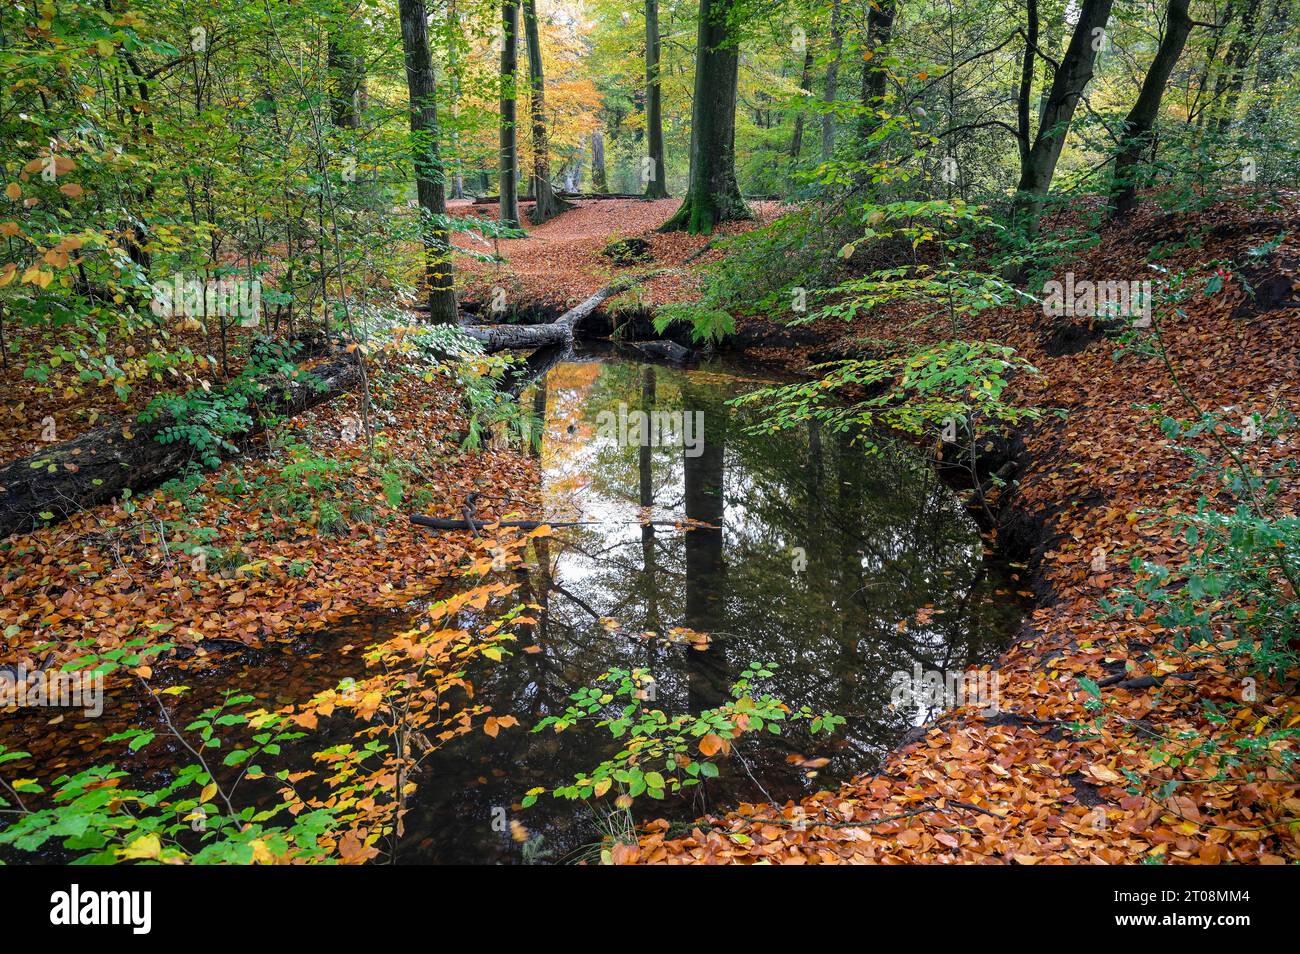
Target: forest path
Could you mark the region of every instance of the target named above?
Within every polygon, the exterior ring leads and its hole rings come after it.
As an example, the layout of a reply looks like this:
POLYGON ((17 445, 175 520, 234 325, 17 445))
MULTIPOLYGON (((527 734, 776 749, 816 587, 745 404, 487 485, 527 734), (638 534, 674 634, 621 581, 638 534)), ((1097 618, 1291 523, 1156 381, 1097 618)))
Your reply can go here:
MULTIPOLYGON (((465 298, 472 302, 487 302, 496 286, 506 290, 506 308, 571 307, 603 287, 624 270, 600 254, 610 241, 620 238, 643 238, 650 243, 652 265, 658 268, 678 268, 710 242, 724 236, 738 234, 773 220, 781 212, 778 202, 752 202, 753 221, 726 224, 712 235, 691 235, 680 232, 663 234, 656 231, 681 206, 678 197, 653 201, 613 199, 575 201, 575 208, 538 227, 526 224, 528 238, 500 241, 504 264, 488 264, 462 259, 466 285, 465 298)), ((659 305, 691 298, 698 287, 686 274, 661 274, 637 289, 644 305, 659 305)), ((495 217, 496 205, 474 205, 466 199, 448 202, 449 214, 495 217)), ((479 241, 459 235, 457 245, 480 252, 487 251, 479 241)), ((693 260, 701 264, 722 255, 712 250, 693 260)))

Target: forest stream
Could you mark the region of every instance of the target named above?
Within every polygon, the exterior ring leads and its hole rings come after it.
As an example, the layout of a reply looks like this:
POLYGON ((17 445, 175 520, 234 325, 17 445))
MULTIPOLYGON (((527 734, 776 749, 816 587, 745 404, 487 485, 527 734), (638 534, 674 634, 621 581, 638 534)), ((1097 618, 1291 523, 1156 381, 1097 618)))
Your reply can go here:
MULTIPOLYGON (((818 426, 758 433, 759 409, 729 405, 731 399, 770 381, 764 372, 717 361, 687 369, 635 360, 608 346, 585 345, 520 396, 544 423, 539 454, 547 519, 590 521, 533 540, 521 591, 539 607, 514 653, 469 673, 477 702, 520 722, 494 739, 479 731, 457 738, 424 764, 397 854, 398 862, 512 863, 574 861, 602 838, 604 805, 550 798, 521 811, 521 794, 535 786, 562 786, 619 748, 603 729, 584 725, 563 734, 527 730, 609 669, 643 667, 654 675, 656 704, 670 713, 705 710, 727 700, 729 686, 750 662, 773 667, 769 689, 778 699, 847 719, 835 734, 812 737, 794 727, 739 744, 718 778, 659 802, 642 795, 632 810, 638 822, 660 817, 683 821, 749 800, 796 798, 874 768, 909 728, 934 718, 934 708, 899 701, 897 686, 931 675, 965 672, 994 661, 1018 626, 1022 606, 1015 571, 988 551, 960 502, 919 456, 895 449, 867 455, 851 433, 824 433, 818 426), (640 411, 654 427, 646 440, 628 439, 640 411)), ((172 712, 176 724, 235 689, 269 708, 301 700, 362 671, 363 649, 409 626, 418 608, 355 618, 285 645, 229 653, 216 667, 183 674, 189 691, 172 712)), ((8 717, 7 738, 35 755, 45 778, 102 761, 105 737, 124 728, 123 717, 162 728, 155 704, 136 690, 110 687, 103 717, 81 721, 72 713, 50 725, 44 712, 8 717)), ((124 769, 160 780, 187 755, 161 730, 155 744, 118 762, 124 769)), ((309 741, 345 741, 356 725, 335 718, 309 741)), ((288 746, 266 771, 301 764, 307 755, 288 746)), ((182 678, 162 668, 153 680, 160 690, 182 678)))

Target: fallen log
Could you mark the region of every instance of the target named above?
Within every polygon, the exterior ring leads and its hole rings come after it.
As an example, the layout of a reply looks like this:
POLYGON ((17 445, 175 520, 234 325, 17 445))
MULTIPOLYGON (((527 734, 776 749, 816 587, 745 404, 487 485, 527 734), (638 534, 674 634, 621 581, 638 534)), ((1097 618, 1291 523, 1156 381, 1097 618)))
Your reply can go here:
MULTIPOLYGON (((447 531, 466 530, 479 531, 489 527, 515 528, 533 530, 541 526, 560 527, 593 526, 605 524, 610 521, 562 521, 514 519, 497 521, 487 518, 480 520, 429 517, 412 513, 409 517, 411 524, 431 529, 447 531)), ((680 521, 666 520, 651 520, 649 521, 627 521, 642 526, 676 527, 681 526, 685 529, 717 529, 710 526, 688 527, 680 521)))
MULTIPOLYGON (((644 194, 616 193, 568 192, 560 192, 556 194, 561 198, 568 200, 645 200, 644 194)), ((499 204, 499 196, 492 195, 477 197, 472 204, 478 206, 499 204)), ((531 196, 521 196, 518 200, 520 205, 535 202, 535 198, 531 196)))
MULTIPOLYGON (((42 521, 60 521, 71 514, 113 500, 128 488, 134 493, 148 490, 179 474, 199 454, 183 438, 162 444, 157 438, 177 423, 169 417, 146 423, 119 420, 0 467, 0 540, 14 533, 28 531, 42 521)), ((253 426, 244 432, 226 436, 232 441, 248 438, 265 429, 270 419, 294 416, 357 386, 362 378, 359 355, 345 352, 291 380, 283 379, 258 383, 264 388, 252 411, 253 426)))
POLYGON ((549 346, 569 344, 573 341, 575 329, 580 322, 591 314, 607 299, 629 289, 659 273, 651 272, 621 279, 597 292, 550 323, 535 325, 498 325, 462 327, 463 333, 481 342, 487 354, 510 349, 524 349, 535 350, 549 346))

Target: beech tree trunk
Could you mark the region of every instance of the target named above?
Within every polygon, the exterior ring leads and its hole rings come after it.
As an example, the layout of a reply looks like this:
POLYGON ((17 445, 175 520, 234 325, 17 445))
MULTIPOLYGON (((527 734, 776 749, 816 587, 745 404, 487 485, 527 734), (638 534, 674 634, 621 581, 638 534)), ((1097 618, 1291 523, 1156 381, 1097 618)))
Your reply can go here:
POLYGON ((1101 34, 1109 18, 1113 0, 1081 0, 1079 15, 1069 44, 1054 78, 1037 131, 1032 141, 1021 152, 1021 173, 1013 206, 1013 219, 1024 223, 1029 234, 1035 233, 1045 197, 1049 190, 1069 126, 1085 87, 1092 77, 1101 34))
POLYGON ((500 206, 499 219, 503 224, 515 226, 519 225, 518 188, 517 114, 517 76, 519 0, 504 0, 502 7, 502 41, 500 65, 500 133, 499 186, 500 206))
POLYGON ((1280 61, 1287 44, 1294 41, 1289 22, 1291 0, 1275 0, 1271 22, 1264 25, 1253 95, 1247 115, 1248 125, 1255 134, 1264 133, 1269 125, 1269 120, 1278 96, 1277 83, 1281 76, 1280 61))
MULTIPOLYGON (((843 44, 841 21, 841 0, 833 0, 831 18, 831 46, 832 56, 827 66, 824 87, 824 98, 826 103, 835 104, 838 94, 838 77, 843 44)), ((835 117, 833 111, 829 111, 822 115, 822 160, 827 163, 833 158, 835 145, 835 117)))
POLYGON ((531 141, 533 156, 533 167, 531 181, 534 204, 530 218, 533 224, 540 225, 573 206, 557 196, 550 178, 549 143, 545 111, 545 82, 539 29, 537 20, 535 0, 523 0, 523 11, 529 68, 530 92, 531 141))
POLYGON ((331 100, 331 118, 335 127, 353 129, 360 128, 361 113, 364 102, 366 77, 364 56, 354 50, 351 37, 334 34, 329 41, 327 55, 327 67, 330 71, 332 83, 331 100))
POLYGON ((606 193, 608 189, 603 136, 599 129, 592 132, 592 168, 591 177, 592 191, 596 193, 606 193))
POLYGON ((436 106, 436 88, 427 35, 427 11, 423 0, 398 0, 408 92, 414 163, 425 258, 425 272, 429 298, 429 320, 433 323, 457 323, 458 313, 451 261, 451 246, 446 226, 445 175, 439 152, 439 137, 436 106))
POLYGON ((648 175, 645 194, 646 199, 667 198, 666 177, 662 117, 662 89, 660 75, 661 42, 658 13, 658 0, 645 0, 646 38, 646 106, 648 175))
POLYGON ((1224 67, 1215 80, 1212 101, 1216 105, 1217 117, 1213 127, 1215 133, 1219 135, 1225 133, 1235 118, 1236 106, 1243 87, 1249 61, 1256 46, 1255 28, 1261 0, 1247 0, 1242 12, 1241 23, 1225 55, 1224 67))
POLYGON ((737 40, 729 22, 736 0, 701 0, 699 11, 688 192, 678 212, 662 227, 661 231, 686 230, 693 234, 710 233, 719 222, 751 218, 741 197, 735 173, 735 115, 737 98, 738 56, 737 40))
POLYGON ((891 41, 896 9, 896 0, 870 0, 868 17, 869 50, 873 55, 863 59, 860 96, 862 109, 858 123, 859 148, 865 152, 869 147, 870 138, 881 123, 876 111, 880 109, 887 90, 887 70, 879 64, 884 54, 883 48, 891 41))
MULTIPOLYGON (((811 92, 811 70, 813 62, 813 38, 810 34, 806 39, 806 46, 799 87, 806 97, 811 92)), ((802 150, 805 119, 805 110, 800 109, 795 118, 790 149, 791 160, 797 162, 802 150)))
POLYGON ((1138 97, 1124 122, 1121 149, 1116 158, 1111 195, 1111 208, 1115 216, 1126 216, 1136 205, 1136 176, 1157 118, 1166 84, 1182 52, 1193 25, 1189 13, 1189 0, 1169 0, 1165 33, 1145 77, 1138 97))

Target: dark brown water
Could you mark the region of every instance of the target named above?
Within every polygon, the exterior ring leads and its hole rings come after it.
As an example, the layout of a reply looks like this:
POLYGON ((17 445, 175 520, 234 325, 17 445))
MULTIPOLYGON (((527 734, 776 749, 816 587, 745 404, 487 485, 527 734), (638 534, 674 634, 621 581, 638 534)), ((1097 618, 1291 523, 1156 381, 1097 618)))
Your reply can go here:
MULTIPOLYGON (((514 809, 526 789, 562 785, 618 750, 601 728, 530 734, 537 719, 564 709, 569 695, 612 667, 646 667, 656 678, 656 705, 671 715, 720 705, 737 675, 752 661, 778 664, 767 690, 787 703, 843 715, 848 722, 830 739, 793 732, 744 741, 716 778, 671 801, 636 800, 635 817, 685 819, 744 800, 797 797, 871 768, 924 713, 891 704, 891 686, 899 673, 961 671, 994 659, 1018 624, 1020 610, 1007 569, 988 556, 970 519, 923 461, 903 452, 868 456, 849 434, 805 429, 755 435, 758 409, 729 407, 728 400, 765 382, 736 368, 712 364, 687 371, 591 352, 556 366, 521 399, 545 421, 540 450, 548 519, 580 517, 600 524, 567 529, 535 543, 525 588, 541 606, 532 635, 537 648, 471 673, 479 701, 522 722, 494 739, 479 732, 454 740, 425 764, 398 861, 494 863, 572 860, 600 838, 607 799, 573 803, 545 797, 529 810, 514 809), (652 445, 635 432, 638 411, 659 413, 659 424, 692 422, 652 445), (711 636, 703 651, 636 634, 665 634, 677 625, 711 636), (641 516, 698 521, 715 529, 642 526, 641 516), (526 851, 501 824, 503 818, 521 822, 534 838, 526 851), (796 763, 811 758, 830 760, 814 773, 796 763)), ((287 647, 243 653, 212 672, 182 676, 194 689, 183 704, 199 708, 232 686, 253 694, 264 705, 292 703, 363 672, 362 649, 406 625, 410 614, 386 613, 350 622, 287 647)), ((44 770, 80 767, 111 758, 94 741, 121 726, 70 716, 53 728, 40 719, 7 717, 6 745, 41 753, 44 770)), ((174 753, 161 739, 121 766, 145 774, 165 774, 174 753)), ((150 705, 124 689, 107 705, 110 715, 150 705)), ((352 728, 343 723, 328 730, 344 738, 352 728)), ((305 755, 285 750, 284 765, 305 755)))

